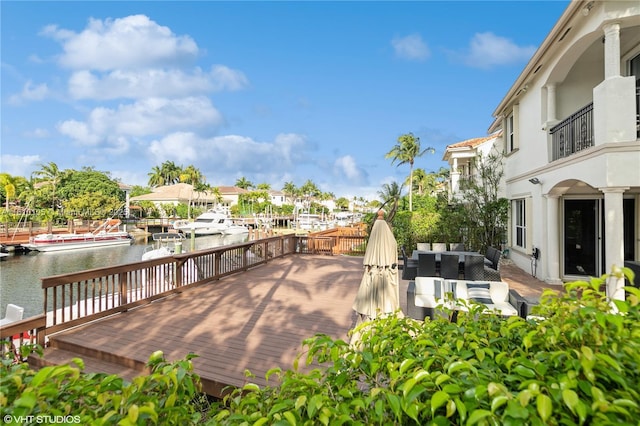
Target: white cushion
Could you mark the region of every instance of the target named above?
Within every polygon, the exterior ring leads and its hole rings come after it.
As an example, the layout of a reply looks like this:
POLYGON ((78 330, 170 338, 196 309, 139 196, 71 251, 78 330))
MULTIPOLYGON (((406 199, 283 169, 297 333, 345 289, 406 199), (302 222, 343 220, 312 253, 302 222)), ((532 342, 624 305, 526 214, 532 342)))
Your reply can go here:
MULTIPOLYGON (((468 288, 468 284, 488 284, 489 288, 489 293, 492 303, 484 303, 491 310, 497 309, 503 315, 507 316, 518 315, 517 309, 509 303, 509 287, 508 283, 500 281, 467 281, 459 280, 456 285, 456 298, 469 301, 474 297, 478 297, 479 292, 480 296, 487 294, 480 292, 478 288, 472 289, 468 288)), ((466 310, 464 307, 460 306, 459 309, 466 310)))
POLYGON ((429 277, 416 277, 415 282, 415 306, 426 307, 432 308, 442 304, 442 294, 443 280, 439 278, 429 277))

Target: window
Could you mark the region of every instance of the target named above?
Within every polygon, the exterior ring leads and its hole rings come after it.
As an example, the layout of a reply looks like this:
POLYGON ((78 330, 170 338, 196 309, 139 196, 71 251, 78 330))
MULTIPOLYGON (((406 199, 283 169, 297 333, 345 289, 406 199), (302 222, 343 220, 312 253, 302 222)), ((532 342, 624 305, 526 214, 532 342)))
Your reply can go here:
POLYGON ((513 106, 513 110, 505 118, 503 123, 505 143, 505 151, 509 153, 517 151, 519 146, 518 137, 519 108, 518 103, 513 106))
POLYGON ((513 114, 512 114, 507 117, 507 130, 506 134, 507 140, 507 152, 511 152, 515 149, 514 142, 514 121, 513 114))
POLYGON ((516 247, 526 248, 526 211, 525 207, 526 205, 524 199, 513 200, 512 214, 513 220, 513 242, 516 247))

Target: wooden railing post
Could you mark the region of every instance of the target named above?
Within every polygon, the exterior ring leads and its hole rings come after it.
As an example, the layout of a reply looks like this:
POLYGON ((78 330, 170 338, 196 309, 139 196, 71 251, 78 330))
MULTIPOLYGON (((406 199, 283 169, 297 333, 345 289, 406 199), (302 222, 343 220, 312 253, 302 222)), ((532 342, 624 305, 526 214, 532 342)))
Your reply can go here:
POLYGON ((127 274, 125 273, 120 273, 119 275, 118 273, 119 291, 120 295, 119 300, 120 306, 126 305, 128 302, 128 283, 127 274))

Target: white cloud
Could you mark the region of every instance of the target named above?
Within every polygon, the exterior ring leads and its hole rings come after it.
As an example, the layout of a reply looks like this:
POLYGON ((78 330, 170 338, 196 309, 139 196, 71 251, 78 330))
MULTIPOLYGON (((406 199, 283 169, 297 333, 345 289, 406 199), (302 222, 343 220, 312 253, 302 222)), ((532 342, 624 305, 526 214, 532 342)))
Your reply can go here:
POLYGON ((123 98, 137 99, 147 97, 183 97, 215 91, 228 90, 239 90, 248 86, 248 80, 242 72, 222 66, 214 66, 209 74, 197 69, 190 73, 177 69, 115 70, 104 75, 86 70, 74 72, 69 79, 69 92, 75 99, 96 99, 103 100, 123 98))
POLYGON ((349 155, 348 155, 337 158, 334 163, 334 174, 341 180, 344 178, 348 180, 351 184, 358 184, 363 182, 366 178, 366 173, 362 169, 358 167, 354 158, 349 155))
POLYGON ((160 67, 194 60, 198 54, 198 46, 189 36, 177 36, 167 27, 159 25, 144 15, 132 15, 124 18, 100 20, 91 18, 83 32, 77 33, 51 25, 44 28, 42 33, 62 42, 64 52, 59 58, 59 64, 74 69, 85 69, 105 71, 119 69, 134 69, 152 67, 160 67))
POLYGON ((58 129, 61 133, 72 138, 79 145, 95 146, 102 144, 123 146, 123 140, 133 137, 140 138, 167 134, 187 129, 210 129, 219 126, 223 120, 221 115, 206 97, 189 97, 179 99, 149 98, 130 104, 121 105, 116 109, 102 107, 93 109, 89 114, 85 122, 74 120, 68 120, 59 124, 58 129))
POLYGON ((510 40, 506 38, 498 36, 490 32, 476 33, 470 43, 469 51, 465 56, 464 62, 469 66, 480 68, 489 68, 494 66, 518 63, 529 60, 536 50, 536 46, 519 46, 515 44, 510 40))
POLYGON ((240 90, 248 86, 248 80, 243 73, 232 69, 222 65, 216 65, 212 67, 211 74, 214 87, 217 90, 228 90, 233 91, 240 90))
POLYGON ((22 93, 17 94, 13 95, 9 98, 9 103, 13 105, 18 105, 28 101, 39 101, 45 99, 49 94, 49 90, 47 84, 43 83, 43 84, 36 85, 30 80, 23 85, 22 93))
POLYGON ((39 155, 29 155, 21 156, 5 154, 0 156, 0 170, 5 173, 15 176, 28 176, 35 170, 36 170, 43 161, 39 155))
POLYGON ((430 50, 419 34, 413 34, 403 37, 395 37, 391 43, 397 56, 403 59, 413 60, 417 60, 421 61, 427 59, 430 55, 430 50))
POLYGON ((244 176, 263 175, 280 175, 284 173, 292 173, 295 168, 304 165, 309 157, 312 149, 303 136, 294 134, 281 134, 276 137, 273 142, 258 142, 248 137, 236 135, 230 135, 207 138, 203 138, 191 132, 176 132, 161 139, 152 141, 148 149, 154 163, 160 163, 164 161, 174 161, 180 164, 192 164, 208 176, 227 177, 239 174, 244 176))

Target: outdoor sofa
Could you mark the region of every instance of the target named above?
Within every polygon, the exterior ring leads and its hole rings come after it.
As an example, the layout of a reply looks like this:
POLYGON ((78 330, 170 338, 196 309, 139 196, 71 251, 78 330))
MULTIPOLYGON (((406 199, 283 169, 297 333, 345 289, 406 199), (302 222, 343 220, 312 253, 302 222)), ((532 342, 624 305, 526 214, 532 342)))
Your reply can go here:
POLYGON ((488 309, 497 311, 501 316, 520 316, 524 318, 529 314, 530 307, 526 300, 515 290, 509 288, 508 283, 501 281, 485 281, 451 280, 434 277, 417 277, 409 283, 407 293, 407 315, 413 319, 423 320, 427 317, 432 319, 439 315, 439 307, 447 307, 457 310, 467 310, 466 304, 456 303, 456 300, 464 301, 469 307, 472 301, 485 304, 488 309), (447 298, 447 293, 451 293, 453 298, 447 298))

